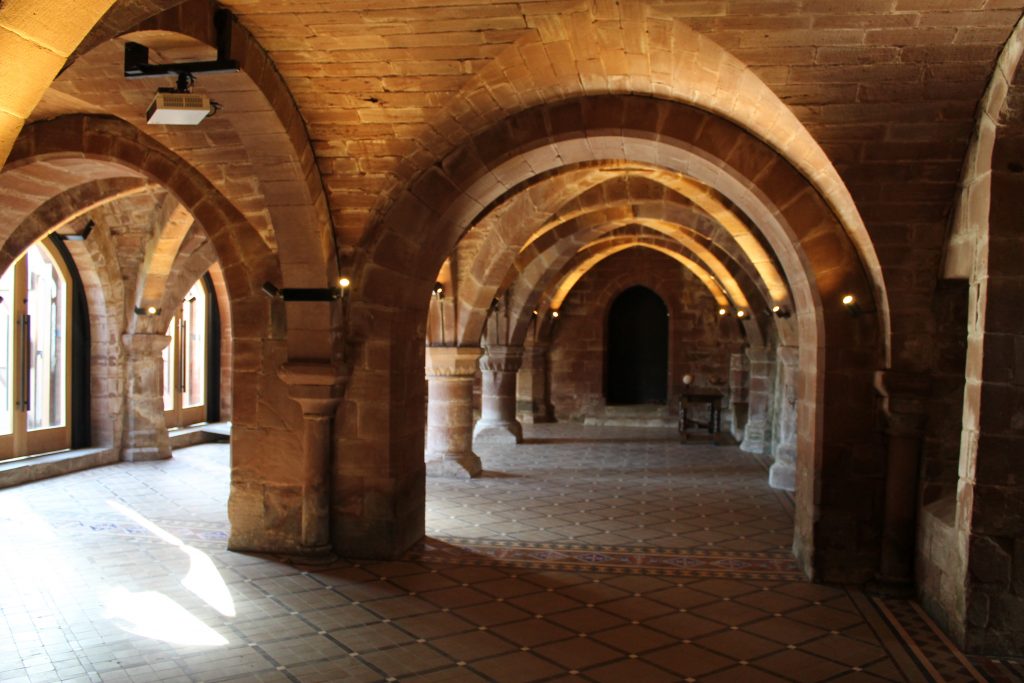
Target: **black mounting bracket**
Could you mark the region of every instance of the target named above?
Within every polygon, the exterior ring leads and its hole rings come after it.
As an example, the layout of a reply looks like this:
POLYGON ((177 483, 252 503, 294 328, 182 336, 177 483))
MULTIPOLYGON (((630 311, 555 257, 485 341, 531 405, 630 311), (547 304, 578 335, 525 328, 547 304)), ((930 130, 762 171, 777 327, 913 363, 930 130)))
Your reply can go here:
POLYGON ((124 64, 124 77, 128 79, 159 77, 174 75, 182 76, 199 73, 230 73, 239 71, 240 67, 237 61, 230 58, 232 14, 226 10, 218 10, 214 16, 217 46, 217 59, 212 61, 187 62, 175 64, 149 64, 149 48, 138 43, 130 42, 125 43, 124 64))

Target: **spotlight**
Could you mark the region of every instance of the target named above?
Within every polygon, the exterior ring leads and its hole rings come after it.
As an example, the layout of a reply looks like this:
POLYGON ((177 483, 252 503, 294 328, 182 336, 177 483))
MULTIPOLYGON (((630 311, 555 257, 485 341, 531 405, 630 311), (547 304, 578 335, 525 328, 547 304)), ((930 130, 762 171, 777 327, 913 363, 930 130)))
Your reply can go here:
POLYGON ((778 304, 776 304, 771 307, 771 311, 776 317, 781 318, 790 318, 791 313, 787 307, 782 306, 778 304))
POLYGON ((339 277, 339 285, 343 290, 349 288, 351 285, 351 279, 345 276, 339 277))
POLYGON ((539 311, 537 309, 533 309, 532 312, 532 314, 535 318, 539 313, 539 311))
POLYGON ((138 315, 150 316, 150 317, 158 315, 160 312, 162 310, 155 306, 141 307, 136 306, 133 311, 138 315))
POLYGON ((742 310, 737 310, 736 317, 741 319, 746 317, 746 311, 742 310))
POLYGON ((271 298, 278 298, 282 295, 280 289, 276 287, 273 283, 269 282, 264 282, 261 288, 264 293, 271 298))
POLYGON ((445 292, 444 285, 440 282, 435 282, 435 284, 432 291, 432 295, 437 297, 438 299, 443 300, 445 292))
POLYGON ((726 308, 723 307, 718 309, 718 314, 719 316, 723 316, 727 315, 728 312, 726 308))
POLYGON ((846 294, 841 298, 841 302, 847 309, 851 315, 855 317, 864 312, 856 298, 853 294, 846 294))
POLYGON ((560 315, 558 310, 553 310, 551 313, 552 318, 553 318, 557 319, 559 316, 560 315))

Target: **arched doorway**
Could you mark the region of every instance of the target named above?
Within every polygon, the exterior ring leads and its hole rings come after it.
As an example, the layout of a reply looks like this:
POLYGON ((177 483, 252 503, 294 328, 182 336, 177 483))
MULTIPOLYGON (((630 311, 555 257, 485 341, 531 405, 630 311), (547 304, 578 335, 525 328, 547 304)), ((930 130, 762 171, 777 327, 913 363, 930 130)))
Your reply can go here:
POLYGON ((636 286, 623 291, 612 304, 608 313, 605 394, 608 405, 639 404, 665 404, 667 397, 668 333, 668 308, 657 294, 643 286, 636 286))

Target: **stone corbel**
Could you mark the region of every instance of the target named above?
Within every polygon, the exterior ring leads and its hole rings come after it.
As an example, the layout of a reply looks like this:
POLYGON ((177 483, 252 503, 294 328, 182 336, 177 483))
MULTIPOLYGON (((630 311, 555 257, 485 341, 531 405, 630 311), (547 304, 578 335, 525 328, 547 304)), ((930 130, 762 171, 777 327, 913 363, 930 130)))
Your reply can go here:
POLYGON ((332 431, 333 420, 349 373, 327 362, 289 362, 279 368, 278 376, 288 387, 289 397, 299 404, 303 417, 303 460, 302 483, 301 543, 302 553, 310 555, 327 555, 331 553, 331 494, 333 486, 333 462, 332 431))
POLYGON ((887 369, 876 372, 873 384, 883 399, 882 411, 885 419, 886 461, 885 508, 881 557, 878 580, 890 590, 899 590, 901 586, 910 592, 913 587, 913 561, 915 549, 917 495, 921 450, 927 416, 927 405, 931 388, 931 378, 928 374, 887 369))

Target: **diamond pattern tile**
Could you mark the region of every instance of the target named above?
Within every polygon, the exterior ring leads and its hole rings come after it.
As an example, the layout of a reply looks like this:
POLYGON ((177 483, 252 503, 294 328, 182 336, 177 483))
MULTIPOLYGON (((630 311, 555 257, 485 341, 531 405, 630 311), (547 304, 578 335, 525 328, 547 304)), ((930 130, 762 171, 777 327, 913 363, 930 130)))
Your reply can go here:
MULTIPOLYGON (((890 654, 903 646, 883 627, 870 599, 846 589, 806 583, 789 555, 792 522, 785 499, 767 487, 764 467, 734 448, 679 444, 662 431, 530 425, 523 446, 478 448, 489 475, 473 481, 428 480, 428 542, 401 561, 304 566, 225 551, 228 448, 204 446, 177 451, 169 462, 119 464, 0 492, 0 681, 300 681, 417 681, 421 683, 632 681, 897 681, 906 677, 890 654)), ((940 661, 959 662, 932 643, 923 648, 940 661)), ((910 622, 914 610, 894 604, 888 612, 910 622)), ((926 636, 927 625, 919 619, 910 631, 926 636)))

